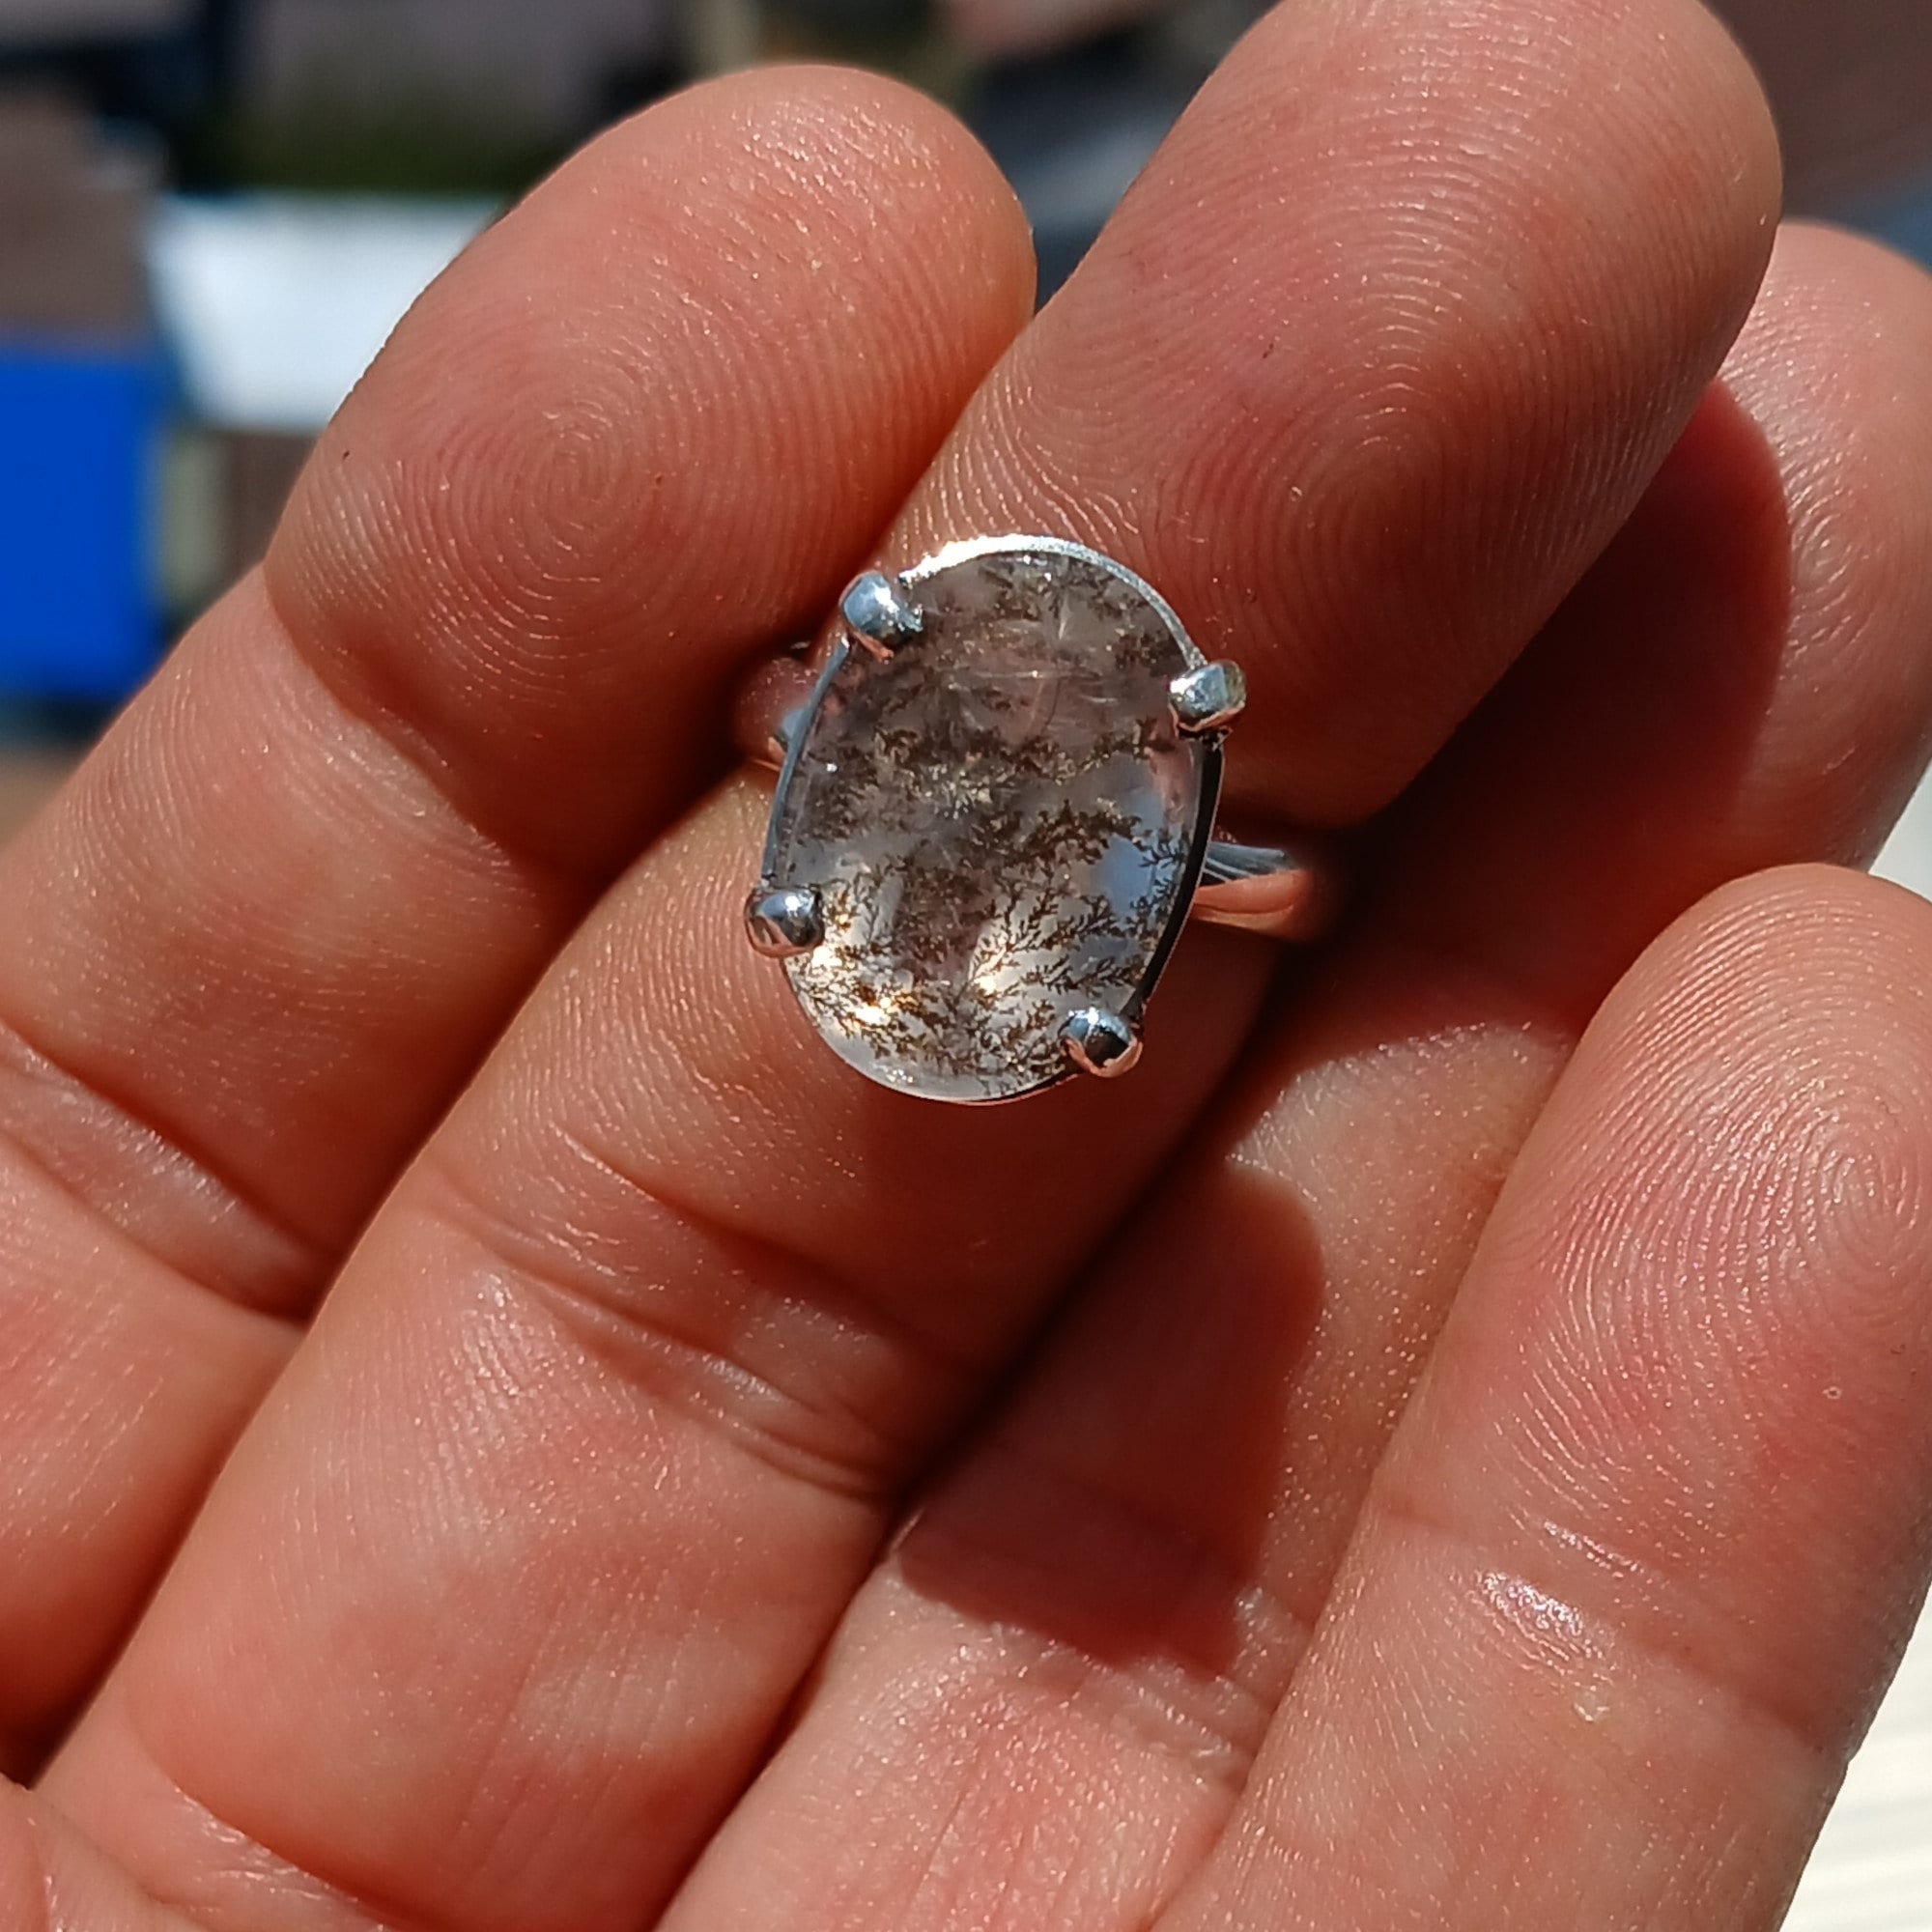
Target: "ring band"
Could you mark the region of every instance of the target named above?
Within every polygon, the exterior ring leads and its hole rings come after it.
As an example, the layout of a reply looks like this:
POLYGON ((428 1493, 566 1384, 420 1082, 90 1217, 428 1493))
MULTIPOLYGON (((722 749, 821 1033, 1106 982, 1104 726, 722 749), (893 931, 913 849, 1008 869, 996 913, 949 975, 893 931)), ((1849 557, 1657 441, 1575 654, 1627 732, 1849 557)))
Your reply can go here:
POLYGON ((1238 666, 1206 659, 1157 592, 1122 564, 1063 538, 1009 536, 955 543, 901 573, 866 572, 847 590, 816 660, 776 668, 753 687, 738 722, 753 757, 780 769, 760 878, 746 902, 747 929, 759 952, 782 960, 796 997, 829 1045, 859 1071, 893 1089, 938 1100, 980 1104, 1023 1097, 1081 1072, 1113 1078, 1139 1061, 1146 1007, 1188 916, 1287 938, 1312 937, 1328 916, 1330 870, 1313 847, 1240 843, 1215 836, 1224 738, 1246 700, 1238 666))

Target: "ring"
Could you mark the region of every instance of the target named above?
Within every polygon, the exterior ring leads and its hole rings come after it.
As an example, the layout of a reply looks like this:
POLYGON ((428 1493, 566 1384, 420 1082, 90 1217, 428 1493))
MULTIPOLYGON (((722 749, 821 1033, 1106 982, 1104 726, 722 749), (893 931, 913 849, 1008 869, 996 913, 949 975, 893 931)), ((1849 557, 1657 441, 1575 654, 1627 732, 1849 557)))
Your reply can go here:
POLYGON ((905 1094, 962 1104, 1015 1100, 1081 1073, 1112 1079, 1139 1061, 1145 1009, 1189 915, 1288 938, 1312 937, 1326 917, 1325 870, 1311 850, 1217 838, 1223 738, 1246 702, 1239 667, 1205 658, 1162 597, 1128 568, 1080 544, 1037 535, 952 543, 899 575, 869 571, 851 583, 813 663, 792 662, 803 703, 766 686, 766 721, 742 724, 753 753, 780 770, 760 876, 746 904, 746 926, 758 952, 782 961, 795 996, 830 1047, 864 1075, 905 1094))

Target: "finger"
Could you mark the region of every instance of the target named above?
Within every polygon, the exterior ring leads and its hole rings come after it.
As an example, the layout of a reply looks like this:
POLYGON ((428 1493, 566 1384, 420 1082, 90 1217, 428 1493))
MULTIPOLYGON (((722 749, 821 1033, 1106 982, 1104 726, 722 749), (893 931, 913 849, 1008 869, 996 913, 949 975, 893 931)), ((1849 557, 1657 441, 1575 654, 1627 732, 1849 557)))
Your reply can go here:
POLYGON ((1501 0, 1372 10, 1329 1, 1277 10, 1164 146, 1070 295, 1050 306, 982 389, 900 527, 893 554, 909 559, 959 534, 1009 528, 1020 514, 1130 562, 1173 602, 1206 649, 1242 661, 1253 699, 1230 749, 1234 801, 1287 819, 1353 822, 1398 794, 1505 668, 1620 526, 1684 423, 1747 311, 1776 225, 1776 158, 1756 80, 1697 4, 1563 6, 1501 0))
POLYGON ((1224 1844, 1162 1927, 1435 1924, 1459 1929, 1591 1924, 1744 1932, 1777 1924, 1845 1763, 1889 1676, 1926 1583, 1932 1472, 1927 1187, 1932 1147, 1932 915, 1921 900, 1847 873, 1774 873, 1719 895, 1649 953, 1596 1024, 1511 1179, 1430 1371, 1374 1487, 1332 1606, 1224 1844))
POLYGON ((878 529, 1027 307, 1026 241, 1009 194, 962 131, 916 96, 850 76, 748 76, 683 98, 602 141, 491 234, 425 298, 322 443, 266 568, 195 633, 62 800, 0 863, 0 1201, 4 1201, 0 1448, 11 1476, 0 1520, 0 1746, 49 1721, 85 1687, 288 1343, 282 1317, 301 1313, 389 1178, 610 870, 684 801, 720 759, 722 693, 746 653, 803 622, 878 529), (931 253, 903 264, 890 238, 900 227, 930 236, 931 253), (846 276, 879 285, 862 305, 846 276))
MULTIPOLYGON (((1255 949, 1190 939, 1163 1000, 1162 1036, 1128 1098, 1093 1087, 996 1116, 922 1107, 864 1086, 811 1043, 776 976, 745 954, 735 917, 763 803, 737 786, 650 856, 565 960, 345 1274, 308 1353, 203 1519, 203 1531, 50 1786, 164 1896, 272 1917, 274 1886, 233 1879, 235 1834, 393 1915, 488 1927, 631 1925, 667 1892, 750 1772, 911 1476, 1160 1160, 1240 1041, 1265 967, 1255 949)), ((1128 207, 1029 361, 1027 416, 981 411, 913 508, 906 532, 951 497, 966 528, 1060 526, 1063 501, 1112 503, 1126 562, 1179 517, 1228 530, 1219 559, 1271 608, 1298 556, 1284 497, 1264 521, 1196 486, 1211 468, 1259 465, 1341 381, 1380 399, 1387 466, 1347 479, 1428 550, 1442 496, 1405 481, 1438 433, 1436 385, 1489 369, 1491 409, 1520 417, 1518 438, 1471 432, 1475 474, 1518 443, 1545 452, 1520 502, 1489 489, 1463 528, 1513 584, 1482 647, 1499 664, 1518 644, 1516 604, 1553 600, 1690 405, 1758 274, 1770 171, 1761 102, 1705 17, 1655 0, 1587 37, 1544 0, 1479 9, 1290 10, 1250 40, 1180 135, 1185 171, 1160 172, 1128 207), (1563 193, 1603 211, 1608 228, 1537 225, 1552 185, 1546 143, 1506 145, 1481 187, 1492 221, 1533 235, 1513 305, 1465 304, 1464 278, 1493 273, 1487 220, 1429 236, 1444 298, 1387 327, 1402 384, 1364 347, 1362 304, 1303 305, 1339 201, 1363 243, 1363 272, 1403 284, 1418 240, 1384 150, 1350 131, 1392 98, 1415 117, 1405 179, 1462 181, 1473 133, 1508 112, 1561 127, 1563 193), (1130 296, 1144 337, 1122 319, 1122 260, 1158 254, 1174 228, 1210 222, 1253 284, 1205 305, 1158 277, 1130 296), (1224 336, 1273 298, 1295 310, 1305 383, 1273 373, 1231 424, 1224 336), (1095 342, 1118 368, 1113 415, 1172 410, 1168 437, 1136 437, 1119 463, 1058 396, 1086 397, 1095 342), (1532 333, 1547 369, 1534 385, 1505 374, 1532 333), (1689 196, 1623 198, 1634 177, 1666 176, 1689 196), (1585 474, 1546 414, 1598 446, 1585 474), (1355 78, 1307 92, 1313 54, 1355 78)), ((1378 713, 1387 667, 1346 629, 1330 644, 1358 660, 1357 716, 1378 713)), ((1198 559, 1180 608, 1210 587, 1198 559)))
POLYGON ((1078 1923, 1085 1932, 1141 1932, 1216 1836, 1324 1600, 1372 1473, 1463 1271, 1498 1182, 1589 1010, 1662 924, 1724 878, 1797 856, 1868 856, 1910 787, 1932 718, 1932 414, 1917 374, 1932 356, 1932 292, 1918 271, 1859 241, 1802 228, 1784 236, 1760 303, 1710 403, 1616 546, 1402 814, 1362 928, 1253 1062, 1253 1078, 1171 1195, 1138 1216, 1009 1403, 996 1412, 857 1600, 793 1731, 680 1896, 666 1932, 782 1924, 796 1932, 931 1932, 958 1924, 1078 1923))

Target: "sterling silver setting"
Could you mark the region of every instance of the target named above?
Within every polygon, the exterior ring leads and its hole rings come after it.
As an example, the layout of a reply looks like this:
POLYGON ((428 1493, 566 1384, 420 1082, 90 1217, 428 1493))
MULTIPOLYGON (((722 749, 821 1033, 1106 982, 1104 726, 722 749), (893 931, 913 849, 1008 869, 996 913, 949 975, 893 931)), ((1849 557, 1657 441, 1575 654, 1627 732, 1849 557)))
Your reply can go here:
POLYGON ((1237 665, 1223 661, 1205 664, 1177 676, 1170 685, 1170 697, 1179 728, 1184 735, 1200 736, 1222 733, 1232 726, 1247 704, 1246 679, 1237 665))
POLYGON ((753 894, 746 908, 747 927, 754 949, 763 956, 779 959, 792 958, 809 952, 821 943, 825 934, 821 896, 813 887, 762 889, 753 894))
POLYGON ((923 616, 902 580, 875 571, 863 574, 847 588, 839 607, 843 626, 854 643, 877 657, 887 657, 921 634, 923 616))
POLYGON ((1326 909, 1321 869, 1310 854, 1216 838, 1224 737, 1247 702, 1239 666, 1205 657, 1159 593, 1121 563, 1065 539, 1018 534, 952 544, 899 574, 868 570, 848 586, 818 654, 810 694, 746 730, 753 753, 780 768, 760 877, 746 902, 747 930, 757 952, 781 962, 802 1007, 839 1057, 880 1084, 935 1100, 976 1105, 1016 1099, 1080 1075, 1115 1080, 1141 1061, 1146 1009, 1189 915, 1284 938, 1311 934, 1326 909))

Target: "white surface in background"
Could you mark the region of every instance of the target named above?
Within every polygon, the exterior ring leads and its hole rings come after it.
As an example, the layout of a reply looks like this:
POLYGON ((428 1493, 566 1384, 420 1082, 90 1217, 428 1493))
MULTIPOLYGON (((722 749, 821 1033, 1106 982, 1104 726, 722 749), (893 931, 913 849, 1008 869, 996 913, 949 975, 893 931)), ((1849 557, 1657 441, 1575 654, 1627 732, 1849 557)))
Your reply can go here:
POLYGON ((195 414, 222 428, 315 433, 327 423, 413 300, 490 219, 495 210, 483 203, 262 195, 224 199, 170 198, 157 211, 149 249, 157 311, 195 414))
MULTIPOLYGON (((1925 1932, 1932 1927, 1932 1617, 1921 1627, 1865 1748, 1856 1761, 1787 1922, 1786 1932, 1925 1932)), ((1932 898, 1932 783, 1927 783, 1915 802, 1875 868, 1881 873, 1932 898)))
MULTIPOLYGON (((1928 781, 1918 792, 1874 868, 1879 874, 1910 888, 1924 896, 1932 899, 1932 781, 1928 781)), ((1932 1916, 1928 1916, 1927 1925, 1932 1926, 1932 1916)), ((1932 1830, 1932 1820, 1928 1820, 1928 1830, 1932 1830)))
POLYGON ((1785 1932, 1924 1932, 1932 1923, 1932 1623, 1922 1627, 1867 1744, 1856 1762, 1799 1894, 1785 1932))

